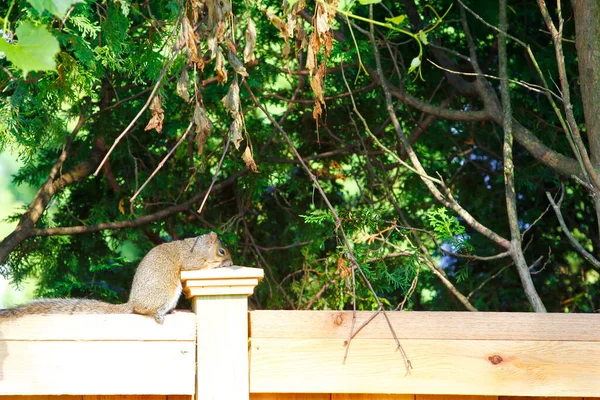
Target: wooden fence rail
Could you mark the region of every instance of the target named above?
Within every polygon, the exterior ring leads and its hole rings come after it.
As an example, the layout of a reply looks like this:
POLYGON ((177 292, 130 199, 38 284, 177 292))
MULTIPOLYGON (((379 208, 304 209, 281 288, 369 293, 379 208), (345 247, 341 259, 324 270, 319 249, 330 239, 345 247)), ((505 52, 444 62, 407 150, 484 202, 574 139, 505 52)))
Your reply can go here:
MULTIPOLYGON (((407 353, 413 367, 409 374, 384 317, 379 314, 355 336, 347 347, 353 316, 352 312, 326 311, 247 311, 247 297, 262 276, 262 270, 237 267, 187 273, 183 276, 186 294, 193 298, 194 313, 180 311, 166 317, 164 325, 157 325, 152 318, 136 315, 40 315, 0 320, 0 400, 193 400, 215 399, 356 400, 378 399, 409 400, 511 400, 525 396, 547 396, 578 399, 600 398, 600 314, 478 313, 456 312, 388 312, 395 332, 407 353)), ((357 328, 374 315, 370 312, 358 312, 353 325, 357 328)))

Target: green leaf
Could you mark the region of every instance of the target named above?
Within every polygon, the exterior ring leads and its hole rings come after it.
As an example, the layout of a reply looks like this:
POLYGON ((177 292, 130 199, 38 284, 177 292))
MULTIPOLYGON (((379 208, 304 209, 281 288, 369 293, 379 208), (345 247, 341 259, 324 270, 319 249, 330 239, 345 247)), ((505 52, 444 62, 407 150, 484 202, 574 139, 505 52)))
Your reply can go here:
POLYGON ((417 36, 422 43, 426 45, 428 45, 427 34, 425 32, 421 31, 420 30, 417 34, 417 36))
POLYGON ((30 4, 34 7, 39 14, 42 14, 45 10, 56 16, 62 19, 73 4, 83 1, 81 0, 28 0, 30 4))
POLYGON ((56 64, 54 58, 59 51, 60 47, 56 38, 52 34, 48 32, 45 26, 36 26, 28 21, 24 21, 16 28, 17 44, 10 44, 0 39, 0 51, 4 52, 8 60, 16 67, 22 70, 25 78, 30 71, 56 70, 56 64))
POLYGON ((386 21, 390 22, 396 25, 403 23, 406 18, 406 16, 404 15, 400 15, 392 18, 386 18, 386 21))
POLYGON ((358 0, 361 5, 377 4, 381 2, 381 0, 358 0))

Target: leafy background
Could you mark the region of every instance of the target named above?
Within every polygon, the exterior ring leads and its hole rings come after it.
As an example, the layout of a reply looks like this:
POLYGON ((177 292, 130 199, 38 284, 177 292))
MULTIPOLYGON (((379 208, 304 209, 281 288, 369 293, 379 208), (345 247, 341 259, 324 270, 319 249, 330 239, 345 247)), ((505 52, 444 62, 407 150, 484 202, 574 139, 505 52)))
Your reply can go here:
MULTIPOLYGON (((253 307, 341 309, 377 309, 379 300, 388 307, 418 310, 452 310, 465 308, 433 272, 432 265, 479 310, 522 311, 531 309, 510 258, 483 260, 472 256, 491 256, 503 251, 434 199, 419 177, 378 146, 364 128, 365 123, 380 142, 404 161, 407 155, 391 126, 383 93, 374 79, 376 59, 366 34, 369 19, 380 22, 377 33, 386 79, 416 98, 465 111, 482 108, 482 100, 460 95, 433 61, 432 42, 450 49, 451 58, 460 72, 472 71, 462 55, 469 54, 458 6, 449 1, 375 3, 373 17, 362 2, 337 3, 338 15, 323 17, 327 28, 311 26, 310 19, 320 3, 306 3, 309 20, 300 18, 301 2, 258 1, 223 3, 209 12, 211 1, 13 1, 0 5, 4 31, 16 35, 0 42, 5 58, 0 61, 0 149, 19 159, 10 185, 32 188, 27 199, 45 182, 66 143, 69 153, 58 174, 79 173, 77 179, 56 192, 34 227, 43 229, 130 221, 190 201, 186 209, 135 227, 62 235, 39 235, 23 241, 11 251, 1 269, 4 277, 17 284, 35 277, 37 296, 96 298, 112 302, 125 301, 136 264, 152 245, 216 230, 231 249, 237 264, 266 268, 266 278, 253 298, 253 307), (361 277, 353 293, 353 265, 330 210, 282 135, 254 102, 250 91, 281 126, 316 177, 341 220, 355 256, 374 292, 361 277), (115 148, 98 176, 91 174, 118 136, 135 120, 132 127, 115 148), (181 144, 131 203, 131 199, 183 136, 181 144), (322 29, 324 42, 310 50, 309 35, 322 29), (215 175, 217 181, 201 213, 198 208, 215 175), (410 25, 410 10, 418 10, 422 26, 410 25), (253 42, 255 59, 243 57, 248 42, 253 42), (154 86, 158 97, 144 110, 154 86), (350 16, 355 26, 351 31, 344 16, 350 16), (255 24, 256 38, 252 39, 250 24, 255 24), (86 121, 77 129, 80 114, 86 121)), ((599 311, 600 273, 568 245, 549 206, 544 192, 558 193, 565 184, 564 215, 576 238, 595 255, 600 243, 593 203, 582 186, 541 164, 519 144, 514 149, 520 226, 535 286, 549 311, 599 311)), ((426 171, 443 178, 455 198, 483 224, 510 238, 504 193, 502 128, 488 121, 427 120, 427 116, 397 100, 395 111, 426 171)), ((548 102, 540 93, 511 84, 514 115, 544 143, 567 155, 570 147, 548 102)), ((542 70, 557 82, 555 55, 538 9, 517 1, 510 1, 510 33, 532 45, 542 70)), ((498 75, 495 32, 469 16, 480 63, 488 74, 498 75)), ((510 78, 540 84, 521 47, 509 41, 510 78)), ((564 61, 572 82, 575 116, 583 122, 582 99, 577 87, 576 46, 566 44, 564 61)), ((466 3, 487 22, 498 24, 497 6, 475 1, 466 3)), ((565 18, 564 37, 574 38, 573 18, 565 18)), ((23 218, 23 209, 6 218, 13 225, 23 218)))

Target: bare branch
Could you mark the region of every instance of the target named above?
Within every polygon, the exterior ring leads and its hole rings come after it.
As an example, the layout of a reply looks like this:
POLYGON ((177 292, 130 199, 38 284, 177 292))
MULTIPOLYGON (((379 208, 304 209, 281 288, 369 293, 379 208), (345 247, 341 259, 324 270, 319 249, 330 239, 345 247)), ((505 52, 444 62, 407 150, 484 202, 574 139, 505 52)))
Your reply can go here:
MULTIPOLYGON (((526 295, 535 312, 546 312, 546 309, 534 286, 529 269, 522 250, 522 239, 517 211, 517 202, 514 184, 514 166, 512 149, 513 145, 512 124, 512 113, 508 75, 508 62, 505 36, 498 35, 499 70, 501 87, 501 98, 502 102, 504 139, 503 150, 505 193, 508 220, 511 234, 511 245, 510 252, 515 263, 526 295)), ((505 32, 508 26, 506 12, 507 5, 505 0, 499 0, 499 18, 500 30, 505 32)))
POLYGON ((179 52, 175 52, 163 68, 155 85, 148 98, 146 102, 142 107, 137 114, 128 125, 118 136, 113 143, 102 161, 94 173, 94 176, 97 176, 100 170, 104 164, 108 159, 118 144, 134 125, 144 112, 150 105, 168 70, 171 65, 177 56, 179 52))
POLYGON ((560 208, 565 193, 564 184, 561 187, 561 196, 557 204, 552 197, 549 192, 546 192, 546 196, 548 199, 556 215, 557 219, 564 234, 575 249, 578 253, 588 261, 595 267, 600 269, 600 261, 598 260, 582 246, 572 234, 567 226, 565 222, 560 208))

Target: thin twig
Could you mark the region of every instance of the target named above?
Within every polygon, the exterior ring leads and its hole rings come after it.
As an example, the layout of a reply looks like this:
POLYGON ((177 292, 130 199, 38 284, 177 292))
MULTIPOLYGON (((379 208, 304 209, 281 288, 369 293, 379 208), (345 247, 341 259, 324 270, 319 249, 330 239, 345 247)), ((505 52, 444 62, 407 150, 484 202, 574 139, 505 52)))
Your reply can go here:
POLYGON ((221 168, 230 143, 231 138, 229 134, 227 134, 227 138, 221 157, 214 174, 213 175, 211 183, 198 210, 197 209, 198 214, 201 214, 204 206, 207 200, 216 181, 221 168))
POLYGON ((166 162, 187 136, 191 129, 194 123, 193 119, 188 126, 186 130, 182 136, 172 149, 166 155, 152 173, 143 184, 135 193, 130 200, 130 204, 136 199, 139 194, 146 186, 164 165, 166 162))
POLYGON ((561 186, 561 196, 557 204, 552 197, 549 192, 546 192, 546 195, 556 215, 558 221, 564 234, 575 249, 576 251, 594 266, 597 268, 600 268, 600 261, 595 258, 592 254, 585 250, 585 249, 577 240, 571 233, 564 220, 560 207, 562 203, 564 196, 565 191, 564 188, 564 183, 561 186))
MULTIPOLYGON (((346 254, 353 266, 357 268, 365 283, 377 302, 379 307, 383 309, 383 304, 379 298, 371 283, 368 279, 357 260, 352 249, 352 245, 347 237, 340 218, 323 189, 318 180, 299 153, 286 131, 282 128, 264 106, 258 100, 244 78, 243 83, 255 104, 265 115, 273 125, 281 134, 305 171, 313 183, 314 187, 319 193, 333 216, 336 226, 336 231, 339 232, 347 252, 346 254)), ((389 319, 386 314, 386 320, 390 328, 398 349, 401 351, 408 374, 412 368, 411 363, 398 338, 389 319)), ((385 314, 385 310, 381 311, 385 314)))
POLYGON ((171 58, 163 68, 155 85, 146 102, 139 111, 137 115, 132 119, 129 124, 119 135, 114 142, 94 173, 93 175, 97 176, 102 167, 106 162, 111 154, 122 139, 129 131, 149 106, 151 103, 170 66, 177 56, 178 54, 176 51, 171 58))
MULTIPOLYGON (((512 79, 509 79, 509 82, 514 83, 534 92, 539 93, 549 93, 558 99, 561 99, 560 95, 557 94, 547 88, 543 86, 529 83, 512 79)), ((496 80, 500 80, 502 78, 487 74, 481 74, 477 72, 465 72, 457 71, 449 69, 437 64, 431 60, 427 59, 429 62, 439 69, 443 70, 452 74, 466 76, 480 76, 496 80)))
POLYGON ((502 267, 494 274, 487 278, 477 287, 467 295, 467 299, 469 299, 479 290, 490 281, 497 277, 499 275, 506 269, 514 264, 513 262, 510 263, 502 267))

